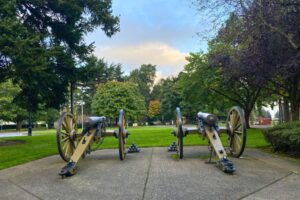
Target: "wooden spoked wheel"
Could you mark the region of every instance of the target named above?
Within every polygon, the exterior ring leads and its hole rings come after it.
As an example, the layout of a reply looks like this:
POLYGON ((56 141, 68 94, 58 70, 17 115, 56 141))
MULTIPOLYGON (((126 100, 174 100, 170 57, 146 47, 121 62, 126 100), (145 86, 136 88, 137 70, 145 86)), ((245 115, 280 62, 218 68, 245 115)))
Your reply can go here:
POLYGON ((77 129, 75 117, 70 113, 65 112, 61 115, 58 120, 57 125, 56 137, 57 141, 58 150, 61 157, 64 161, 68 162, 73 154, 77 145, 77 141, 79 140, 77 133, 77 129))
POLYGON ((126 155, 126 149, 125 151, 126 138, 125 125, 126 127, 125 112, 122 110, 120 110, 118 124, 118 131, 119 147, 119 156, 120 160, 124 160, 124 159, 126 155))
POLYGON ((242 155, 245 147, 246 141, 246 125, 245 121, 244 112, 240 107, 236 106, 231 108, 228 114, 227 121, 227 128, 228 140, 229 150, 232 155, 233 156, 238 158, 242 155))
POLYGON ((182 122, 182 118, 181 114, 180 109, 178 106, 176 109, 176 120, 177 134, 176 132, 177 138, 177 143, 179 158, 182 159, 183 157, 183 131, 182 122))

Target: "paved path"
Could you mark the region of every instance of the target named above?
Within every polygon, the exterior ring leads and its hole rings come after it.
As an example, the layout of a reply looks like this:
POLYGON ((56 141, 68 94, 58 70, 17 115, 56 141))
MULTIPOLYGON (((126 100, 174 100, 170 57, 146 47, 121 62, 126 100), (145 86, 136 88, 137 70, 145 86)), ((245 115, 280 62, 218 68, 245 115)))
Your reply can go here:
POLYGON ((3 132, 5 133, 0 133, 0 138, 7 137, 23 136, 27 136, 28 135, 27 132, 3 132))
POLYGON ((168 199, 172 200, 221 199, 299 199, 300 193, 300 164, 251 149, 246 151, 242 159, 232 159, 238 169, 234 175, 226 175, 213 165, 205 164, 205 158, 208 154, 207 147, 184 147, 184 160, 179 160, 164 148, 144 148, 140 154, 128 154, 125 161, 118 161, 117 150, 101 150, 94 152, 79 164, 78 173, 73 177, 62 179, 56 174, 65 163, 57 156, 52 156, 22 165, 0 171, 0 200, 11 199, 33 199, 100 199, 107 200, 114 199, 131 200, 135 199, 144 200, 155 199, 159 200, 168 199))

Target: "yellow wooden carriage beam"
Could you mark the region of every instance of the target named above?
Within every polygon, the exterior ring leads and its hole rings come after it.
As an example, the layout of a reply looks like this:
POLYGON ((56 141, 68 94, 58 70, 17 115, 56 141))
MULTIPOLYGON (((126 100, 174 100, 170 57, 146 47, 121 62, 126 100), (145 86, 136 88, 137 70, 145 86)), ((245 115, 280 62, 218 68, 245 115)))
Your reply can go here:
POLYGON ((112 136, 116 137, 119 141, 119 156, 120 160, 124 159, 126 154, 125 149, 125 145, 128 134, 127 130, 125 130, 126 123, 124 110, 120 110, 118 124, 118 130, 108 131, 106 129, 106 117, 88 117, 85 123, 85 127, 81 133, 77 133, 76 122, 74 116, 70 113, 63 113, 59 118, 57 125, 57 134, 56 132, 58 149, 59 153, 63 160, 68 163, 61 169, 60 173, 61 177, 74 175, 76 172, 76 166, 80 160, 80 159, 84 158, 87 152, 90 151, 90 148, 94 142, 99 143, 102 137, 112 136))
POLYGON ((183 157, 183 137, 184 137, 190 134, 198 134, 203 137, 207 138, 212 149, 218 157, 219 159, 218 163, 221 165, 223 171, 231 173, 235 171, 233 163, 228 160, 226 152, 219 137, 219 133, 223 132, 227 133, 228 141, 228 149, 230 154, 235 157, 240 157, 244 151, 246 140, 246 127, 243 110, 237 106, 230 109, 227 119, 227 126, 220 128, 218 125, 218 120, 216 116, 208 113, 204 113, 200 112, 197 115, 198 127, 183 127, 182 118, 181 113, 179 108, 176 109, 176 116, 177 114, 176 123, 176 130, 174 130, 174 134, 177 138, 177 143, 179 158, 182 159, 183 157))

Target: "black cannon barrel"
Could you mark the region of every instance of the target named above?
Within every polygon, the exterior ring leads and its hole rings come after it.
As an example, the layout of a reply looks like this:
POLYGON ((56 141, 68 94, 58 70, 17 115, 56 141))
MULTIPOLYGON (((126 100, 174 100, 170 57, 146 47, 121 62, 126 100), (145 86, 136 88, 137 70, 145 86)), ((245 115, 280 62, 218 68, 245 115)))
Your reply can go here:
POLYGON ((205 123, 211 126, 214 125, 216 125, 218 121, 218 120, 217 116, 212 114, 200 112, 198 112, 197 115, 198 118, 203 120, 204 122, 205 123))
POLYGON ((93 127, 97 124, 101 122, 104 122, 106 119, 106 117, 102 116, 101 117, 93 116, 92 117, 88 117, 85 121, 84 126, 88 128, 92 128, 93 127))

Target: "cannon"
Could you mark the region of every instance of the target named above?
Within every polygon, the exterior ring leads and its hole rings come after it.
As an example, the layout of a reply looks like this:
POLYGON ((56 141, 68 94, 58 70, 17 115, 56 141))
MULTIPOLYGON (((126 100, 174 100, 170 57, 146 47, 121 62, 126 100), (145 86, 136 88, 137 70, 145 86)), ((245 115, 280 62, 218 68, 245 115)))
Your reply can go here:
POLYGON ((210 152, 210 157, 208 163, 211 163, 212 154, 215 153, 219 159, 217 162, 218 166, 226 173, 233 173, 236 169, 233 163, 228 159, 227 154, 223 146, 219 136, 220 133, 227 133, 228 153, 234 157, 239 158, 243 153, 245 147, 246 141, 246 125, 243 111, 240 107, 236 106, 229 110, 227 118, 226 127, 219 127, 218 123, 218 119, 215 115, 208 113, 198 112, 196 116, 197 123, 197 127, 183 127, 183 121, 179 107, 176 108, 176 129, 172 132, 177 138, 177 148, 176 150, 179 155, 179 159, 183 159, 183 138, 190 134, 198 134, 204 138, 207 138, 210 152))
POLYGON ((117 125, 119 129, 111 131, 106 130, 107 123, 106 122, 106 118, 102 116, 100 117, 89 117, 86 119, 84 127, 81 133, 77 131, 76 121, 74 116, 70 113, 62 113, 59 118, 57 124, 57 130, 56 134, 57 144, 59 154, 63 160, 68 163, 60 170, 59 174, 63 177, 71 176, 76 173, 76 167, 80 159, 83 159, 86 155, 86 154, 91 152, 91 147, 93 143, 101 144, 104 137, 113 136, 117 138, 119 143, 119 156, 120 160, 124 160, 126 153, 125 149, 126 139, 130 133, 125 129, 126 123, 125 112, 122 110, 120 110, 117 125))

